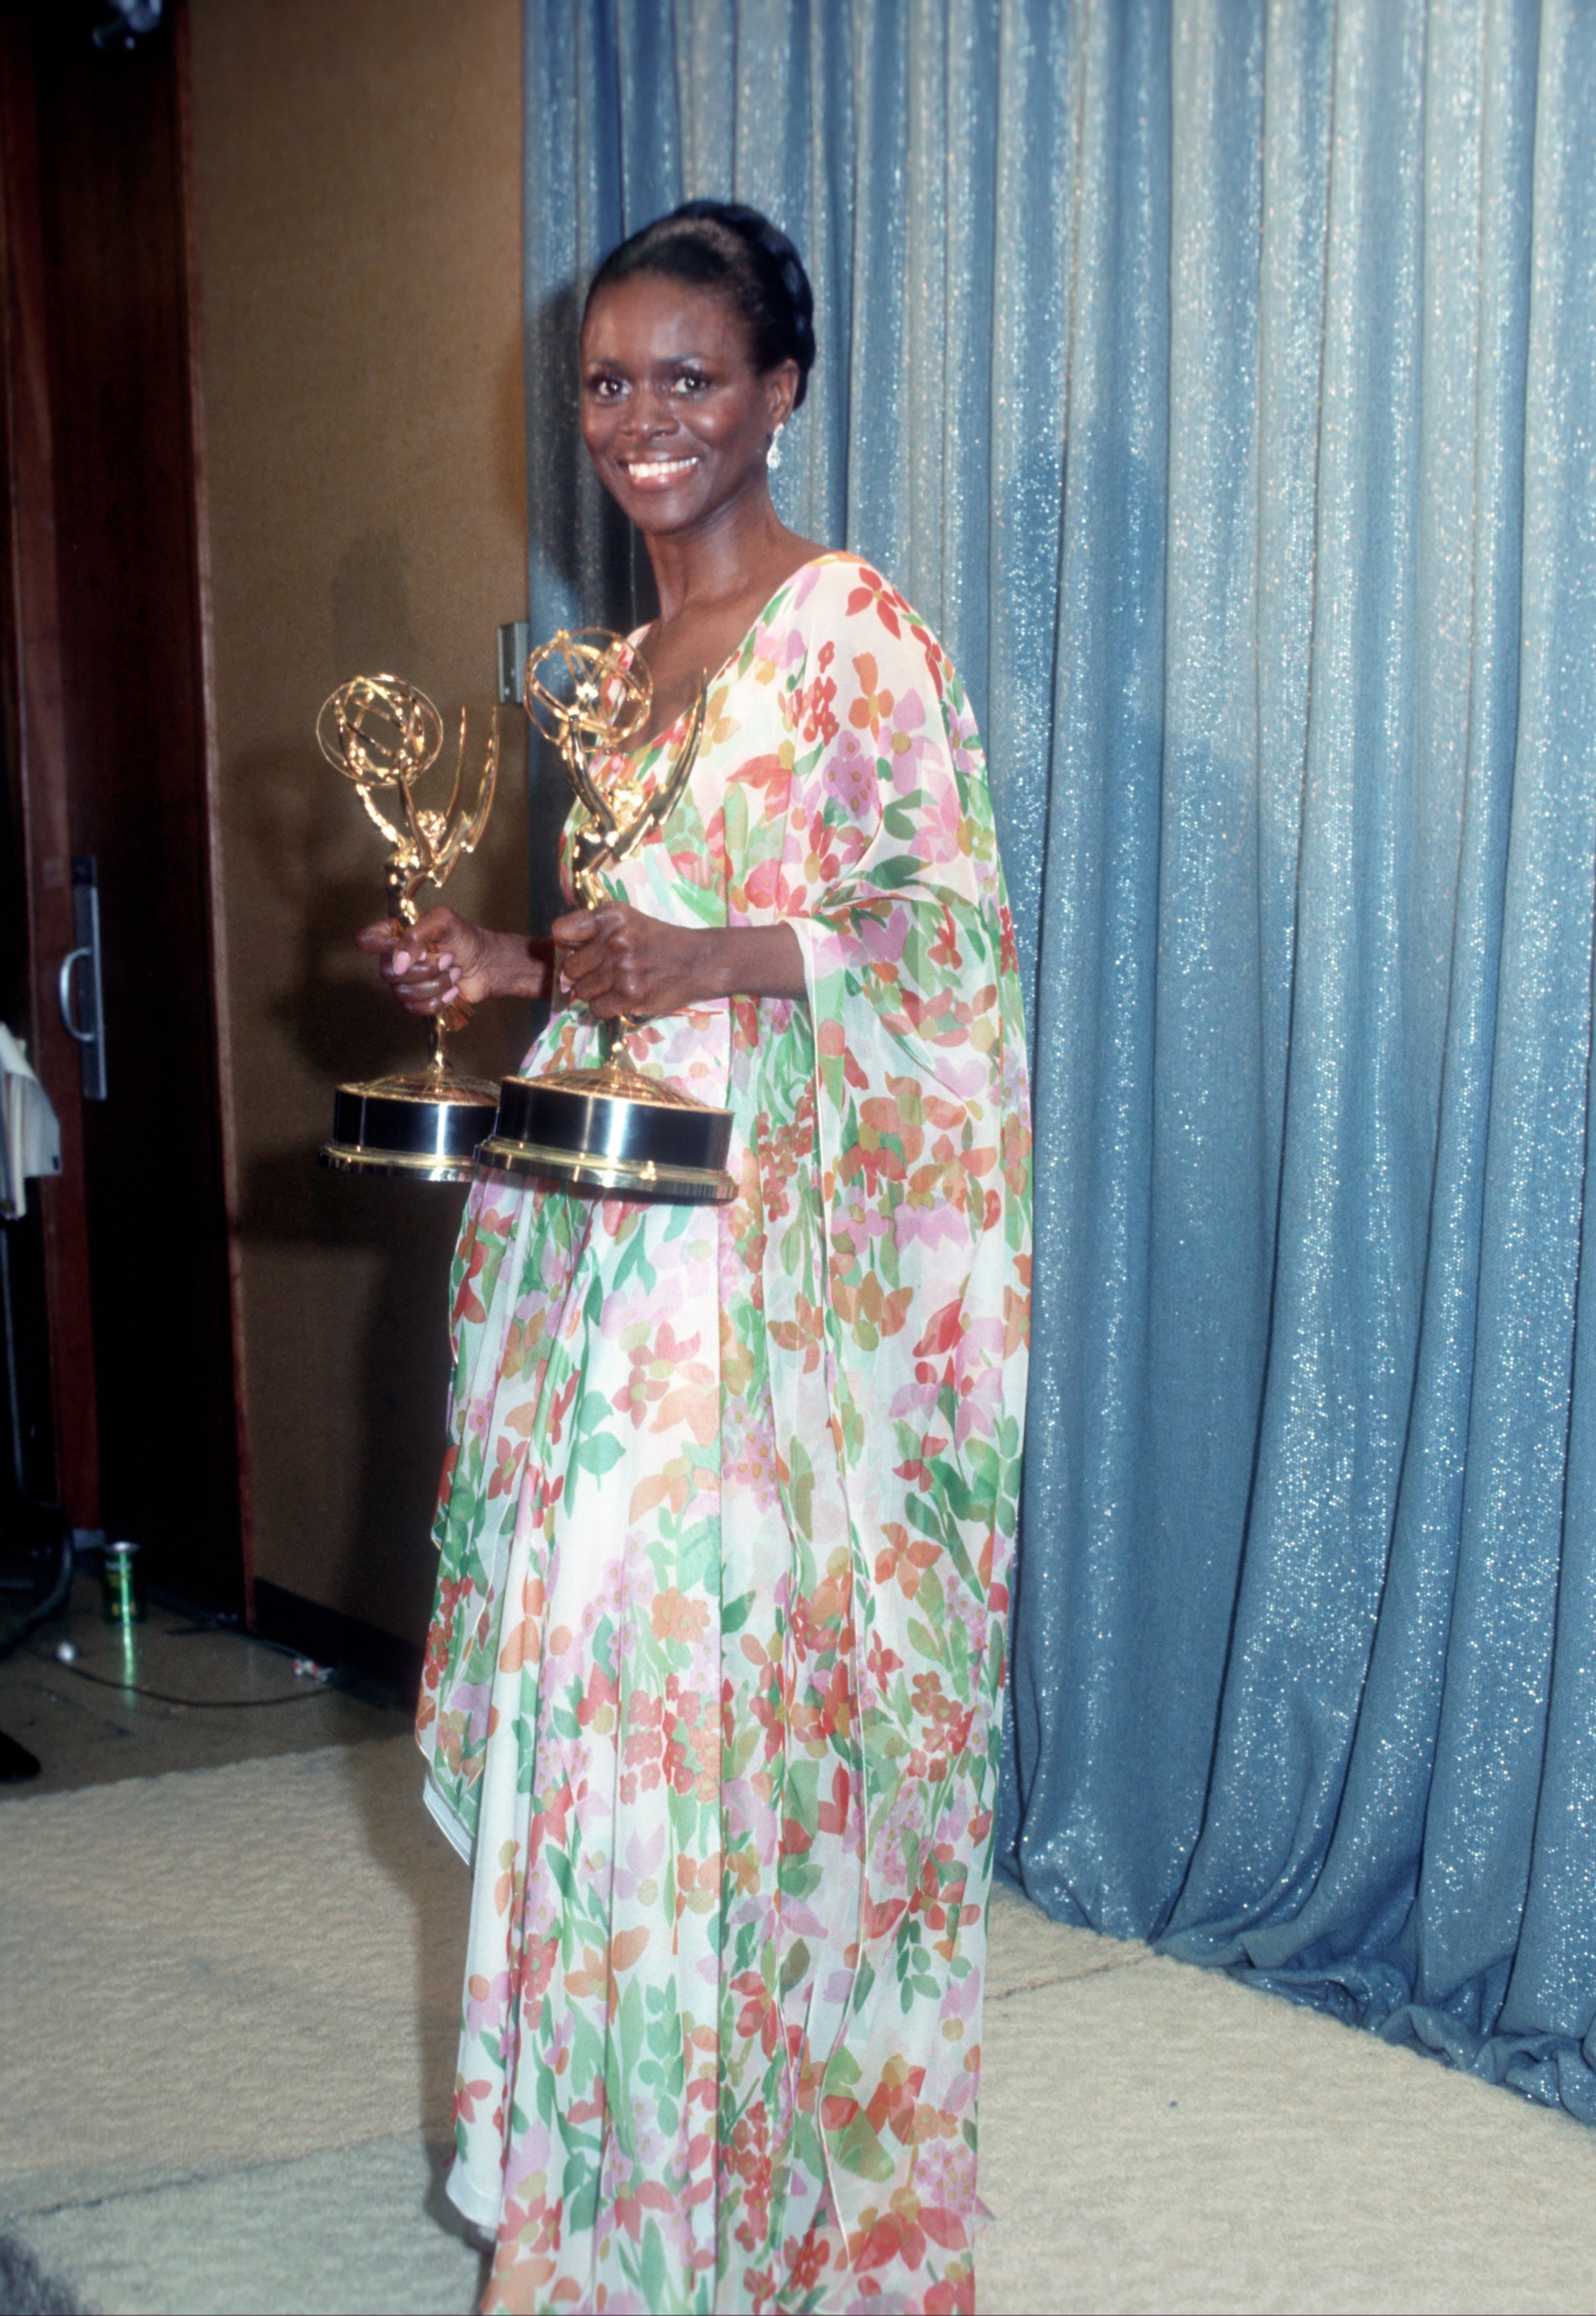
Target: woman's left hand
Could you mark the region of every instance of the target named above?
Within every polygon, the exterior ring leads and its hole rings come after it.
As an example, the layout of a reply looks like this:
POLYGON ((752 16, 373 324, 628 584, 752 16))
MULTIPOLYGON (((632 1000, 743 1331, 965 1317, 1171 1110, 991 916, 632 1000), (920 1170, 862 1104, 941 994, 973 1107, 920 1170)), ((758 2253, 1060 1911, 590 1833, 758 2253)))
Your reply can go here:
POLYGON ((668 924, 622 904, 609 903, 596 910, 568 913, 551 927, 559 986, 599 1018, 629 1017, 641 1020, 675 1012, 716 993, 710 952, 714 936, 696 929, 668 924))

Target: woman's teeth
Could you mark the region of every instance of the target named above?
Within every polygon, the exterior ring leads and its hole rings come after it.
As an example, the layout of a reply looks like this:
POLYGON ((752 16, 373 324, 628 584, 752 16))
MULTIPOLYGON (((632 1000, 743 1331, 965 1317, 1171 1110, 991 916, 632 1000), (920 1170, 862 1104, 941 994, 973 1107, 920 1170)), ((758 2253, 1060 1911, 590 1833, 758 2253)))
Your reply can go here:
POLYGON ((673 459, 657 459, 627 462, 626 469, 630 479, 634 482, 659 482, 675 478, 689 470, 696 462, 691 456, 673 459))

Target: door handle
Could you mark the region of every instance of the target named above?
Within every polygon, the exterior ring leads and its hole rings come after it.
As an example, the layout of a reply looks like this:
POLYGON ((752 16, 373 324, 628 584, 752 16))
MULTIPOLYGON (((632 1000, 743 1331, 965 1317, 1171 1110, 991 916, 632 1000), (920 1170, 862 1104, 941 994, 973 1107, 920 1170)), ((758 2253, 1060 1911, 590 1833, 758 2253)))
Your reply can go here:
POLYGON ((81 1028, 74 1018, 72 977, 75 967, 80 960, 92 959, 93 952, 89 947, 80 947, 69 951, 61 964, 58 984, 58 999, 62 1023, 68 1035, 83 1045, 94 1042, 97 1030, 93 1027, 81 1028))
POLYGON ((63 959, 58 973, 57 989, 58 1010, 64 1029, 79 1045, 82 1092, 85 1100, 102 1100, 107 1098, 107 1076, 103 1017, 96 860, 91 856, 73 856, 71 867, 75 946, 63 959), (74 981, 78 966, 85 968, 81 980, 74 981))

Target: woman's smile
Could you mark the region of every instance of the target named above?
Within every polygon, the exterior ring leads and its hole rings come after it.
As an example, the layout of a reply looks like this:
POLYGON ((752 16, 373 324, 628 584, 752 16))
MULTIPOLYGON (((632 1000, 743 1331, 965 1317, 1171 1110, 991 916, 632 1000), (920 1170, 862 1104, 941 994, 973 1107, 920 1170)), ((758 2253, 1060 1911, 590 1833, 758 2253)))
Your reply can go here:
POLYGON ((619 456, 616 462, 634 488, 655 491, 669 488, 694 469, 700 462, 696 454, 687 453, 663 455, 654 451, 632 457, 619 456))

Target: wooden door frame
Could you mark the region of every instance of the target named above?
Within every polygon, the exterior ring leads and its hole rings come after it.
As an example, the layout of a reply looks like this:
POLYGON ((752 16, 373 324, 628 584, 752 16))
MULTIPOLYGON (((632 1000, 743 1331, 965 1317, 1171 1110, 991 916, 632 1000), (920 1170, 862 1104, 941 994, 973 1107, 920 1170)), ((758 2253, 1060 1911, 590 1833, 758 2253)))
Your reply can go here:
POLYGON ((227 1293, 230 1316, 242 1597, 244 1626, 256 1630, 251 1461, 244 1399, 245 1350, 240 1223, 241 1201, 229 1013, 225 979, 226 936, 208 494, 204 416, 202 318, 200 260, 195 214, 195 160, 188 0, 172 0, 182 235, 190 497, 194 537, 196 624, 203 740, 209 902, 208 971, 211 987, 218 1133, 226 1216, 227 1293))
POLYGON ((42 1216, 57 1496, 75 1529, 93 1532, 100 1525, 100 1474, 79 1052, 59 1018, 53 983, 60 960, 73 946, 68 798, 55 498, 55 472, 39 160, 30 25, 25 18, 5 12, 0 17, 0 418, 4 450, 3 595, 0 599, 0 673, 8 767, 20 809, 28 904, 26 934, 29 1055, 61 1126, 62 1173, 35 1185, 42 1216))

